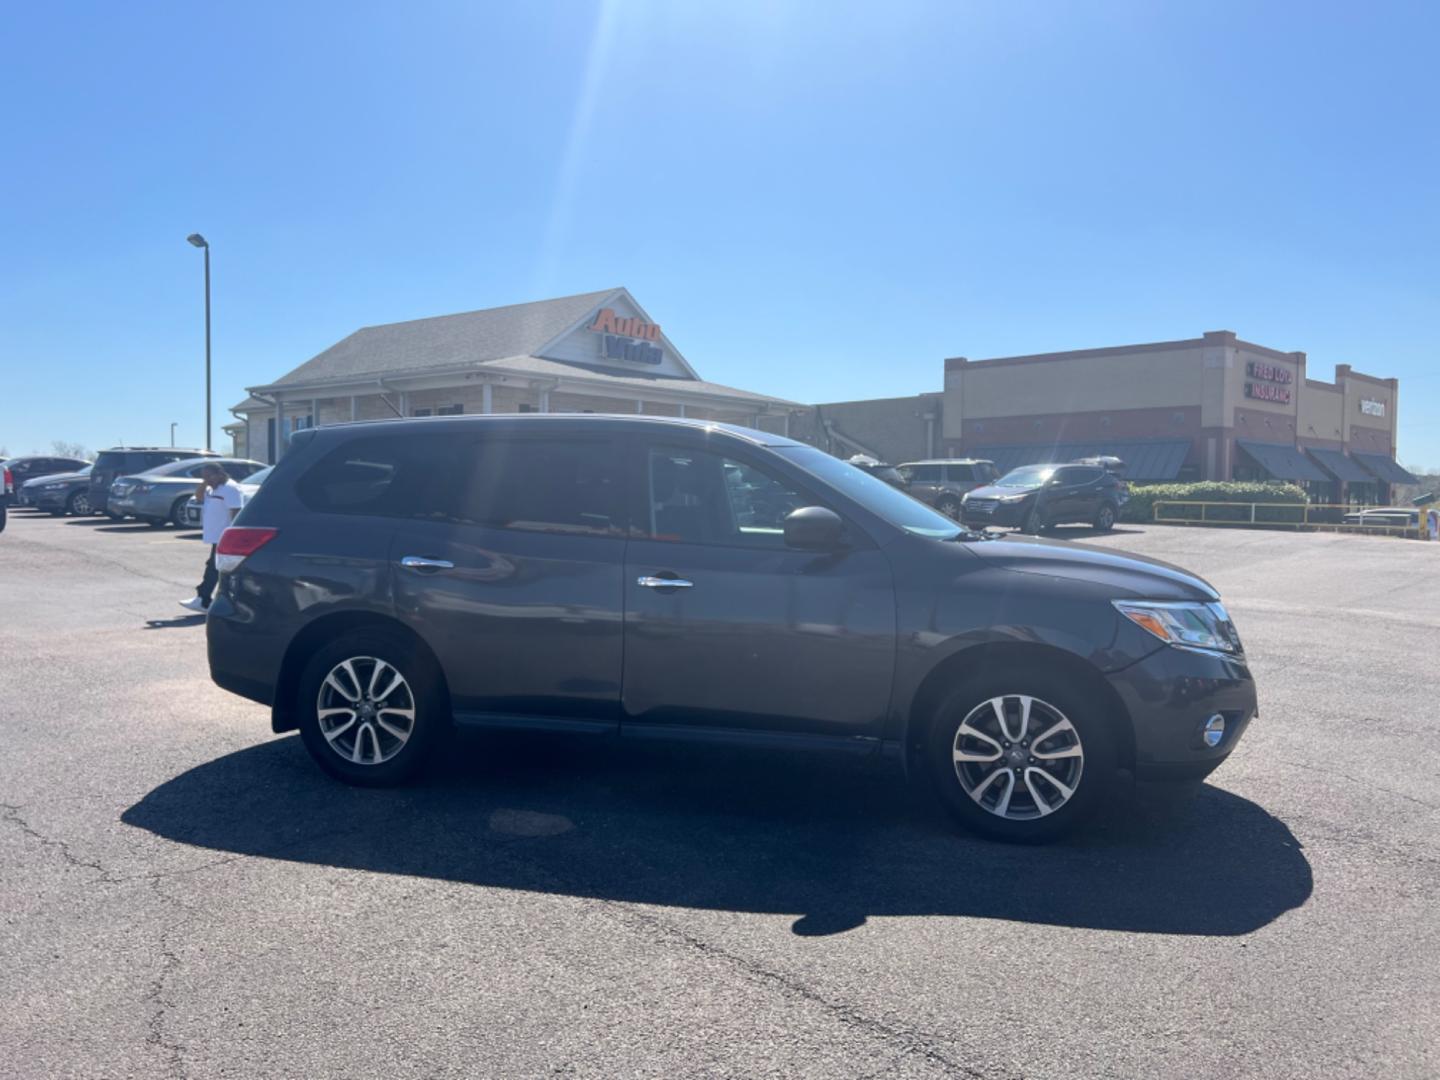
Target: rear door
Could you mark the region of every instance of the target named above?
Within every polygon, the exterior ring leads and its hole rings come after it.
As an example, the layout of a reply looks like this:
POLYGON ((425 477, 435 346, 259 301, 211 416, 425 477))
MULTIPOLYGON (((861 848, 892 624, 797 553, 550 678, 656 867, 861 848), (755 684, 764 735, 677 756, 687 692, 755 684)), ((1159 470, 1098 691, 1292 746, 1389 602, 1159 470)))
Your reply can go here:
POLYGON ((1102 468, 1087 466, 1066 466, 1056 470, 1052 479, 1058 482, 1048 500, 1049 508, 1046 516, 1052 522, 1088 522, 1093 519, 1099 507, 1100 495, 1099 483, 1105 474, 1102 468))
POLYGON ((940 492, 943 476, 942 466, 938 464, 924 464, 912 466, 908 469, 911 485, 908 491, 911 495, 933 505, 940 492))
POLYGON ((786 548, 782 520, 793 508, 824 503, 756 456, 727 446, 719 451, 659 440, 637 442, 631 472, 642 480, 632 514, 635 536, 628 544, 625 569, 624 734, 680 734, 687 728, 768 730, 804 734, 878 737, 889 698, 895 648, 895 603, 889 561, 852 527, 848 549, 823 553, 786 548))
POLYGON ((421 503, 396 527, 389 549, 396 613, 431 645, 443 665, 458 720, 477 724, 608 731, 618 724, 621 673, 623 556, 626 539, 626 513, 620 445, 613 436, 554 432, 544 435, 456 435, 416 479, 421 503))

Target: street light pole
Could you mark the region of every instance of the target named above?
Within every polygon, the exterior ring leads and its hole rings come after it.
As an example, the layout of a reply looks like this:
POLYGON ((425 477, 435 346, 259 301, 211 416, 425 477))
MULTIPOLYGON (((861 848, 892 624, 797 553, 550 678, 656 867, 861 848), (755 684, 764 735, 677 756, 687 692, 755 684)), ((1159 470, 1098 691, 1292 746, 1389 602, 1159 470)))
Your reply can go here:
POLYGON ((178 422, 170 422, 170 444, 172 448, 175 446, 175 431, 178 422))
POLYGON ((211 312, 210 289, 210 246, 201 234, 195 233, 186 238, 190 244, 204 250, 205 315, 206 397, 206 422, 205 427, 206 435, 205 446, 207 450, 213 449, 212 444, 211 377, 211 312))

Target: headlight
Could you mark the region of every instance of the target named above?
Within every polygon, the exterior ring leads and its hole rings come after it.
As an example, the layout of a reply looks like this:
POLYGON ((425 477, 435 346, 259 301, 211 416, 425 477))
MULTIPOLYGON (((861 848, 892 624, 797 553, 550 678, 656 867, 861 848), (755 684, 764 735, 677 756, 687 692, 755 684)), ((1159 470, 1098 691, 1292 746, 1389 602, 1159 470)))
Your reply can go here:
POLYGON ((1178 603, 1113 601, 1115 608, 1128 619, 1161 640, 1176 647, 1235 655, 1244 652, 1230 617, 1221 603, 1178 603))
POLYGON ((1017 494, 1000 496, 999 501, 1007 503, 1019 502, 1028 497, 1030 492, 1023 492, 1017 494))

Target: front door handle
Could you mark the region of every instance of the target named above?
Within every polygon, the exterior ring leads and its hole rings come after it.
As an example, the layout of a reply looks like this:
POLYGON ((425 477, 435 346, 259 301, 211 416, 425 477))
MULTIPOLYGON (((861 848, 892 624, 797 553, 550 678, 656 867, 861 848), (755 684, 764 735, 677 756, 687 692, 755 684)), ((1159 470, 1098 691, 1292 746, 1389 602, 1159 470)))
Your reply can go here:
POLYGON ((400 565, 406 569, 422 572, 454 569, 454 563, 449 561, 425 557, 413 556, 404 556, 400 561, 400 565))
POLYGON ((691 588, 695 586, 693 582, 675 577, 661 577, 644 575, 637 578, 637 584, 642 587, 651 588, 691 588))

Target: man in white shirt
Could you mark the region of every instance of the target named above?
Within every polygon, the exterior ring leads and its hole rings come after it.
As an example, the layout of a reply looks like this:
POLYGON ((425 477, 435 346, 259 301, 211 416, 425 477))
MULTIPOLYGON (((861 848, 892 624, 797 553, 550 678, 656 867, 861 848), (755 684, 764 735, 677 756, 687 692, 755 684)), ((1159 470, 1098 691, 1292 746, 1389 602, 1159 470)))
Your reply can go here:
POLYGON ((196 612, 205 612, 210 605, 218 579, 215 561, 216 547, 222 534, 240 511, 242 503, 242 493, 220 465, 207 465, 202 472, 203 481, 197 488, 195 498, 201 502, 202 540, 211 545, 202 580, 196 589, 196 596, 181 602, 181 606, 196 612))

